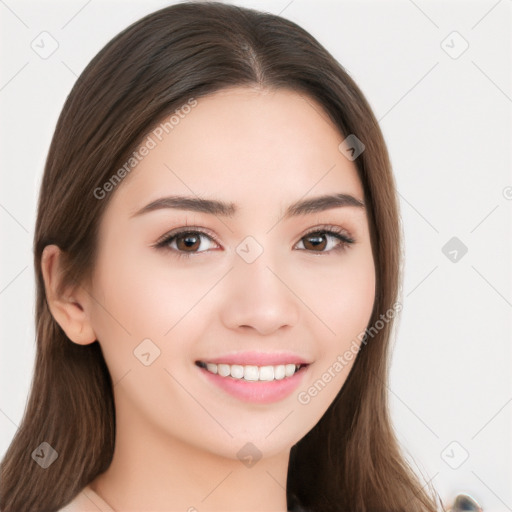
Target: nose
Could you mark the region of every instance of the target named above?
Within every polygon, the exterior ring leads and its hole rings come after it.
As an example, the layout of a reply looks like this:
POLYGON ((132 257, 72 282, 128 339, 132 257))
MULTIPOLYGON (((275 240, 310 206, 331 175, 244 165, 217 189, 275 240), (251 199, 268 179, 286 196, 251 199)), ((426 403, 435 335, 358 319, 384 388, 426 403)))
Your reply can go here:
POLYGON ((254 261, 248 264, 243 258, 236 256, 234 263, 234 267, 227 277, 225 298, 221 310, 221 320, 226 327, 233 330, 247 330, 251 329, 262 335, 269 335, 281 329, 290 328, 298 323, 300 311, 300 301, 293 292, 290 273, 283 270, 274 258, 270 258, 270 251, 265 251, 254 261))

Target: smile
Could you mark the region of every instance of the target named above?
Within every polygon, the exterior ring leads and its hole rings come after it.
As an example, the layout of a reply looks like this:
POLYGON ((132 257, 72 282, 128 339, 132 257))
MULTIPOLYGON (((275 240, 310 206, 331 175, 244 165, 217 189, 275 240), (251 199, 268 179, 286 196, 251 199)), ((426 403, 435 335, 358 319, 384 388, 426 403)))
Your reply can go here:
POLYGON ((199 361, 195 364, 211 373, 224 377, 230 377, 241 380, 250 381, 267 381, 280 380, 291 377, 303 367, 308 366, 305 364, 287 364, 260 366, 252 365, 245 365, 221 363, 219 364, 199 361))
POLYGON ((203 362, 197 360, 195 364, 205 382, 241 401, 257 404, 268 404, 278 402, 290 396, 303 381, 309 370, 310 364, 285 364, 261 366, 203 362))

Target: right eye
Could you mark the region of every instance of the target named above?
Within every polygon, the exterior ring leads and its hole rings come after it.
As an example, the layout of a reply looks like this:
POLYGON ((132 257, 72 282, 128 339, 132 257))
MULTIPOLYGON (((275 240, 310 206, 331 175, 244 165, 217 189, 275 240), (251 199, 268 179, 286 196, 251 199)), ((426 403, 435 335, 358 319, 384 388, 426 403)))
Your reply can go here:
POLYGON ((202 231, 186 229, 188 230, 184 230, 174 231, 165 235, 155 245, 155 247, 169 250, 174 252, 179 256, 183 256, 188 257, 192 254, 196 253, 207 252, 210 248, 208 247, 203 250, 198 250, 205 245, 202 241, 202 239, 206 239, 215 242, 214 237, 202 231))

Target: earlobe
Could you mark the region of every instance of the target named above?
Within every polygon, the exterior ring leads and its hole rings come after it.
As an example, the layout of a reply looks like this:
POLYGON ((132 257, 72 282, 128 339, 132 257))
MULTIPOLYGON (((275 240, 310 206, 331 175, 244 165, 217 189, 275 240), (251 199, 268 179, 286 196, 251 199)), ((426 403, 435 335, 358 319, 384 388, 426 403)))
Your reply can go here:
POLYGON ((48 305, 51 313, 56 321, 64 331, 69 339, 75 343, 83 345, 90 344, 97 340, 88 315, 90 302, 87 292, 79 286, 71 290, 66 289, 62 295, 58 295, 58 287, 61 277, 62 251, 57 245, 49 245, 44 248, 41 258, 41 268, 45 285, 46 296, 48 305))

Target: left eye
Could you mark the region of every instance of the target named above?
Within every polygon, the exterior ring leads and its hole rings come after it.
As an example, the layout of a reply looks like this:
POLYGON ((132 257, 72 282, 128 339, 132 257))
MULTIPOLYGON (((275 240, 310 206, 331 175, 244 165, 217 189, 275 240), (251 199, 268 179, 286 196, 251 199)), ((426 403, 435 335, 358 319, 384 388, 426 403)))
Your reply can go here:
POLYGON ((305 249, 313 252, 326 253, 332 250, 339 250, 345 248, 354 242, 354 240, 338 231, 322 230, 307 233, 299 242, 303 245, 305 249), (332 243, 328 243, 327 239, 330 239, 332 243), (307 247, 303 240, 307 240, 307 247), (317 250, 319 248, 322 250, 317 250))

